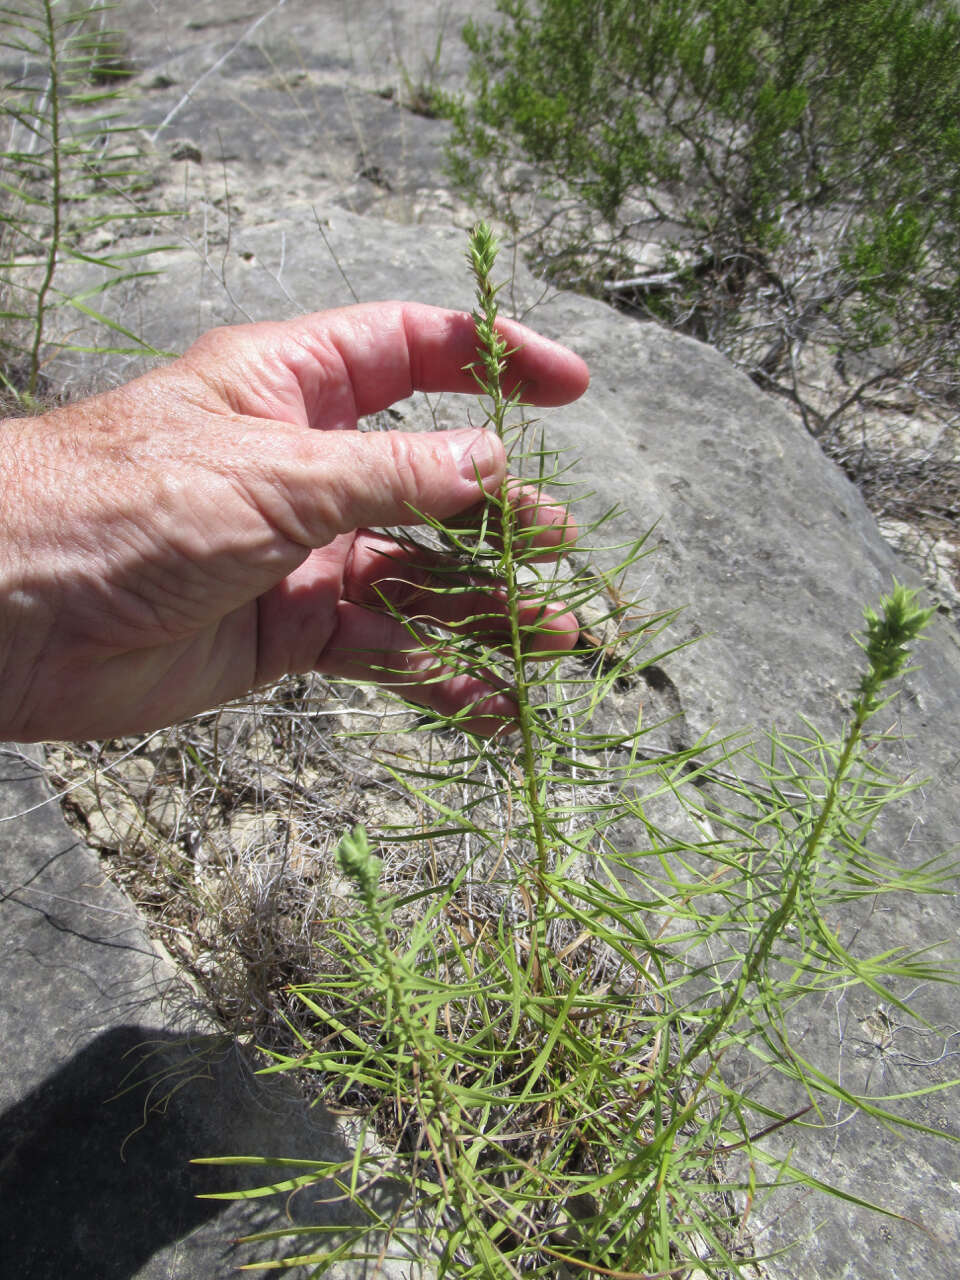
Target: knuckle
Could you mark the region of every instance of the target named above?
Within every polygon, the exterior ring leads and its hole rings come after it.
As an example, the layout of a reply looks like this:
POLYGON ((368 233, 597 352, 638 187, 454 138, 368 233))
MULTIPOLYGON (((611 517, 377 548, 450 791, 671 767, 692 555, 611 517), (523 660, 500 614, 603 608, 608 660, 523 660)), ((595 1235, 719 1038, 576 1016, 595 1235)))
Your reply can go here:
POLYGON ((435 465, 435 449, 425 448, 421 437, 394 431, 386 434, 385 439, 388 461, 387 473, 383 476, 392 498, 396 503, 411 502, 415 503, 428 492, 430 474, 435 465))

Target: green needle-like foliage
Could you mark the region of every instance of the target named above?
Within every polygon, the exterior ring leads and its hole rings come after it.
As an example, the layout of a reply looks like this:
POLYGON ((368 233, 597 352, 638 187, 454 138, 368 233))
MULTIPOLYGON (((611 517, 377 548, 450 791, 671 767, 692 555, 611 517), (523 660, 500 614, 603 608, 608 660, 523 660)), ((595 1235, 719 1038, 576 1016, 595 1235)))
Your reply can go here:
MULTIPOLYGON (((98 1, 79 7, 62 0, 24 0, 0 7, 0 48, 7 59, 16 58, 16 70, 0 89, 0 314, 4 326, 0 349, 0 383, 29 406, 41 388, 42 369, 51 342, 50 323, 55 312, 69 308, 106 326, 123 344, 103 349, 139 354, 159 354, 131 332, 97 311, 93 301, 108 290, 157 273, 144 263, 163 246, 155 243, 133 248, 121 245, 126 231, 159 214, 138 203, 143 174, 137 133, 122 117, 122 84, 132 71, 123 56, 123 36, 105 24, 111 5, 98 1), (94 269, 85 285, 66 289, 60 284, 67 263, 94 269)), ((69 349, 70 342, 61 337, 54 346, 69 349)))
POLYGON ((708 341, 731 355, 762 386, 776 389, 802 407, 809 430, 827 439, 866 391, 909 378, 952 408, 960 356, 957 340, 960 240, 960 15, 953 0, 497 0, 497 22, 468 22, 463 33, 472 57, 470 91, 444 101, 454 125, 451 165, 454 178, 519 230, 536 267, 562 283, 593 291, 708 341), (848 371, 828 409, 804 388, 817 364, 812 355, 848 371))
MULTIPOLYGON (((808 727, 790 736, 771 735, 765 753, 739 759, 730 742, 704 739, 681 751, 658 750, 630 704, 638 673, 653 661, 667 618, 642 614, 618 594, 622 576, 646 550, 631 546, 615 572, 566 564, 545 567, 517 524, 510 482, 490 499, 478 539, 453 526, 436 529, 462 555, 461 576, 508 606, 509 636, 495 643, 435 641, 438 663, 494 679, 516 698, 519 733, 481 740, 434 721, 424 747, 387 758, 388 772, 419 809, 417 824, 344 835, 338 861, 355 908, 324 921, 313 982, 296 987, 298 1052, 272 1051, 270 1071, 308 1073, 321 1096, 363 1115, 363 1131, 351 1162, 260 1160, 281 1179, 225 1198, 283 1193, 323 1183, 359 1206, 354 1226, 321 1225, 253 1235, 251 1241, 297 1236, 303 1247, 263 1268, 302 1267, 317 1277, 342 1259, 396 1258, 449 1277, 735 1275, 749 1260, 740 1214, 780 1186, 801 1184, 860 1203, 853 1189, 828 1188, 804 1170, 802 1135, 791 1159, 770 1149, 770 1136, 787 1125, 822 1123, 829 1099, 896 1125, 896 1101, 843 1083, 791 1041, 794 1005, 811 996, 865 989, 910 1021, 903 984, 945 977, 923 953, 855 951, 843 933, 841 907, 861 897, 941 890, 951 870, 940 861, 908 870, 870 848, 878 812, 906 791, 862 751, 865 726, 887 698, 929 616, 900 585, 867 617, 866 670, 845 735, 835 743, 808 727), (544 657, 529 599, 593 613, 579 651, 544 657), (758 1080, 778 1075, 796 1090, 795 1104, 779 1110, 757 1092, 758 1080), (406 846, 421 875, 412 888, 379 857, 406 846)), ((471 235, 468 261, 477 285, 475 374, 492 427, 508 442, 515 471, 526 465, 534 489, 559 482, 557 463, 500 383, 509 354, 497 329, 496 240, 483 223, 471 235)))

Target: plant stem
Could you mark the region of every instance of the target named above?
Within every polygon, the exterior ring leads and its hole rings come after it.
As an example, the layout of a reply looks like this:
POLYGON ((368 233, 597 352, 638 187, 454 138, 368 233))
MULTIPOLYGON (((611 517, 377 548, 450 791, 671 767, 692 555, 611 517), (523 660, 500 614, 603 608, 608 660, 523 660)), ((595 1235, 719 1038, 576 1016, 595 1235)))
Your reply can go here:
MULTIPOLYGON (((540 764, 535 717, 526 667, 520 612, 522 594, 518 578, 515 552, 517 516, 512 504, 509 478, 504 481, 497 499, 501 515, 502 543, 499 571, 506 590, 513 680, 520 729, 524 796, 531 823, 535 852, 536 907, 534 944, 531 948, 531 962, 541 976, 544 971, 546 913, 549 897, 545 882, 549 864, 549 848, 541 790, 540 764)), ((473 368, 480 387, 491 400, 488 420, 500 439, 505 440, 507 414, 518 401, 504 396, 501 378, 506 362, 506 342, 494 327, 498 312, 497 289, 492 282, 492 271, 498 248, 495 237, 487 224, 480 222, 471 234, 469 259, 477 285, 477 310, 474 315, 480 359, 473 368)))
POLYGON ((908 645, 921 633, 935 610, 918 608, 914 603, 916 593, 895 582, 893 593, 882 599, 882 613, 866 610, 866 640, 861 644, 870 661, 853 704, 853 718, 844 740, 826 792, 809 835, 792 860, 794 871, 780 905, 763 923, 732 992, 715 1017, 701 1031, 677 1065, 678 1071, 689 1066, 713 1041, 734 1016, 767 959, 776 938, 787 925, 793 913, 800 886, 809 868, 813 865, 828 834, 840 797, 840 790, 851 768, 867 722, 884 704, 882 688, 902 673, 909 658, 908 645))
POLYGON ((423 1119, 423 1136, 432 1154, 440 1181, 448 1173, 455 1186, 465 1231, 478 1256, 491 1268, 500 1262, 512 1278, 518 1273, 501 1257, 484 1229, 480 1216, 482 1198, 471 1174, 469 1162, 463 1158, 462 1143, 456 1130, 462 1117, 457 1095, 444 1076, 432 1051, 421 1014, 412 1012, 409 981, 391 945, 387 927, 392 906, 381 894, 379 883, 380 863, 370 850, 365 831, 359 828, 342 838, 337 851, 342 871, 354 884, 368 924, 374 935, 377 967, 389 990, 389 1006, 399 1027, 398 1065, 409 1052, 411 1082, 423 1119))
POLYGON ((56 27, 51 0, 44 0, 44 14, 50 78, 50 133, 52 182, 51 193, 51 230, 44 275, 37 296, 29 369, 28 390, 30 396, 35 398, 38 388, 41 345, 43 340, 46 300, 52 284, 59 256, 61 228, 61 160, 60 89, 56 27))

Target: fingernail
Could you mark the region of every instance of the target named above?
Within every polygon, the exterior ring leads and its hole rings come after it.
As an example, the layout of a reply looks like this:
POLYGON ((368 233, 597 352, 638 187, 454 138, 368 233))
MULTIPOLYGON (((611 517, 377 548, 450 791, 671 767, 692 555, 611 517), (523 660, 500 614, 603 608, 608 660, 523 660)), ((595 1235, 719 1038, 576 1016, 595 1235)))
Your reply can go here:
POLYGON ((474 481, 478 478, 482 480, 499 475, 502 450, 496 436, 487 430, 466 428, 448 433, 448 443, 460 474, 466 479, 474 481))

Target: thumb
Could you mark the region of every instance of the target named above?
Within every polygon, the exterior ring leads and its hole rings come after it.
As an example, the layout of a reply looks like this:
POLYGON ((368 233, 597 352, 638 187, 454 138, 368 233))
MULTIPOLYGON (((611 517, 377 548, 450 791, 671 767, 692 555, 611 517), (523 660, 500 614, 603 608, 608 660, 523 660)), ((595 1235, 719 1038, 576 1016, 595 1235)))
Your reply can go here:
POLYGON ((314 548, 325 545, 338 535, 369 526, 388 526, 417 523, 417 513, 442 520, 475 504, 500 487, 505 477, 506 459, 502 442, 489 430, 470 428, 452 431, 426 433, 333 431, 303 433, 293 469, 297 474, 278 477, 293 504, 293 513, 302 533, 296 539, 314 548), (303 466, 303 443, 309 442, 308 465, 303 466))

